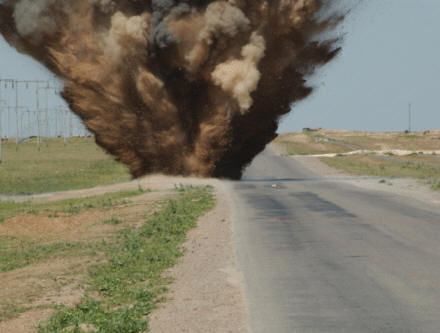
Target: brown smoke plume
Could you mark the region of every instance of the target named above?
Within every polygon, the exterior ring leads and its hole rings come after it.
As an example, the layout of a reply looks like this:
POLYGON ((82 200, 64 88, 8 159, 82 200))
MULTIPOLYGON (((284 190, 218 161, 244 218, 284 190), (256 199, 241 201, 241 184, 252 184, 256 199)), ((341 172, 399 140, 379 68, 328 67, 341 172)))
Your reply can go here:
POLYGON ((64 81, 65 87, 62 95, 73 111, 81 117, 90 131, 96 134, 96 142, 128 166, 135 177, 155 172, 178 175, 189 175, 240 178, 243 168, 275 137, 279 118, 288 112, 292 103, 308 96, 312 89, 306 85, 306 78, 318 66, 330 61, 338 51, 334 39, 324 39, 323 33, 332 28, 343 18, 332 9, 329 0, 108 0, 0 0, 0 32, 11 45, 41 62, 64 81))

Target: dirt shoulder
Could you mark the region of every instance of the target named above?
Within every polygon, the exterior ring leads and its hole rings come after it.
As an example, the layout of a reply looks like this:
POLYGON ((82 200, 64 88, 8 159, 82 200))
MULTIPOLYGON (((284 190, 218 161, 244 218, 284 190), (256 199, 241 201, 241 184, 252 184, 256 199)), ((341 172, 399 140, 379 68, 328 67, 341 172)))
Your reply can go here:
POLYGON ((243 279, 237 267, 234 248, 232 240, 233 234, 230 206, 228 196, 224 186, 218 184, 216 192, 217 202, 216 208, 200 219, 197 228, 190 232, 186 245, 186 253, 181 262, 169 271, 169 276, 175 279, 168 294, 169 300, 152 313, 150 320, 151 333, 184 332, 199 333, 214 332, 248 332, 247 311, 243 295, 243 279))
POLYGON ((339 178, 345 182, 358 187, 374 191, 381 191, 401 195, 436 205, 440 204, 440 192, 432 190, 429 185, 420 180, 407 178, 394 178, 384 182, 378 182, 382 179, 380 177, 354 176, 346 174, 339 170, 332 168, 320 160, 319 157, 311 156, 296 156, 294 157, 286 157, 295 159, 299 163, 303 164, 307 168, 320 175, 327 178, 339 178))

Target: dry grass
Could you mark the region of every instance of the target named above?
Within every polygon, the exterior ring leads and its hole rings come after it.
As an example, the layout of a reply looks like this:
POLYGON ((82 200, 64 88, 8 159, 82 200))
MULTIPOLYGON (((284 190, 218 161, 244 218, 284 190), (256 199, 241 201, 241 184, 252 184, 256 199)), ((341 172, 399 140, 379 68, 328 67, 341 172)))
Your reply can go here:
POLYGON ((287 147, 289 155, 299 154, 309 154, 340 153, 347 150, 330 143, 316 143, 314 139, 316 137, 326 138, 332 140, 345 143, 350 145, 361 146, 368 150, 391 150, 396 149, 417 151, 418 150, 440 150, 440 131, 434 131, 416 132, 407 134, 399 132, 380 133, 347 131, 343 130, 321 130, 317 131, 300 133, 290 133, 282 134, 275 140, 283 144, 287 147))
POLYGON ((284 145, 286 149, 287 155, 303 155, 318 154, 335 153, 339 153, 348 152, 349 149, 331 143, 321 142, 317 143, 314 138, 315 136, 320 137, 324 137, 316 132, 309 133, 288 133, 279 135, 274 142, 284 145))
POLYGON ((381 177, 410 178, 421 179, 426 181, 436 190, 440 189, 439 183, 440 175, 440 164, 437 166, 413 163, 416 162, 424 162, 427 156, 414 156, 392 157, 403 161, 402 162, 396 161, 381 160, 367 155, 352 155, 350 156, 339 156, 331 158, 321 158, 322 161, 331 167, 335 168, 349 174, 356 175, 374 176, 381 177), (406 160, 411 160, 408 162, 404 161, 406 160))

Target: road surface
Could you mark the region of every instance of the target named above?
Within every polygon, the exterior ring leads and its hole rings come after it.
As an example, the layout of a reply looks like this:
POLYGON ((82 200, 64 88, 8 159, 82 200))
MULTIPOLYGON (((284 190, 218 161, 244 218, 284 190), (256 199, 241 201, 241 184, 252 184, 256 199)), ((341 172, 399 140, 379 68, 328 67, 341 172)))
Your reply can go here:
POLYGON ((244 180, 232 184, 237 253, 239 265, 244 274, 252 333, 364 333, 440 333, 440 208, 412 199, 382 192, 371 191, 352 186, 342 179, 323 178, 295 162, 294 158, 278 157, 268 149, 259 156, 245 172, 244 180))

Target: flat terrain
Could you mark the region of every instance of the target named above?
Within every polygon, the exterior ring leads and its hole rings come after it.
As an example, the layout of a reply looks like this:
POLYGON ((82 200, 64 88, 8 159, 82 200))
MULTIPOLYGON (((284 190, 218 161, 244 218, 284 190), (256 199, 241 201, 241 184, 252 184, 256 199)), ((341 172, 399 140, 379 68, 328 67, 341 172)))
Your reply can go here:
POLYGON ((131 332, 143 332, 145 315, 139 316, 139 311, 149 314, 150 331, 154 333, 169 332, 248 332, 246 308, 242 292, 242 278, 237 269, 233 247, 229 198, 220 180, 168 177, 156 175, 133 181, 87 189, 22 196, 4 196, 0 204, 0 288, 0 333, 61 332, 63 327, 73 329, 76 323, 85 331, 95 332, 95 327, 110 333, 109 324, 117 333, 127 331, 124 327, 111 324, 108 320, 112 318, 122 325, 131 325, 131 332), (175 251, 168 248, 182 225, 187 232, 187 219, 194 226, 194 214, 207 210, 205 194, 214 195, 217 203, 214 209, 198 221, 199 226, 191 231, 187 237, 178 236, 179 242, 187 241, 175 251), (137 231, 151 230, 152 225, 160 228, 160 242, 152 247, 150 240, 137 231), (198 189, 210 184, 216 188, 213 192, 197 194, 198 189), (185 214, 179 214, 180 208, 173 205, 185 198, 185 214), (144 278, 161 272, 159 279, 144 278), (39 331, 36 326, 39 322, 42 326, 39 331), (155 212, 162 216, 158 221, 155 212), (184 248, 187 255, 181 258, 184 248), (173 268, 162 270, 177 263, 173 268), (126 295, 121 299, 121 291, 126 295), (125 271, 129 276, 121 275, 125 271))
POLYGON ((414 158, 412 156, 408 157, 394 158, 390 160, 379 158, 373 155, 353 155, 351 156, 339 156, 331 158, 327 157, 320 158, 323 162, 332 167, 342 171, 348 174, 395 178, 411 178, 420 179, 431 185, 432 189, 440 190, 440 161, 423 163, 425 156, 414 158))
POLYGON ((72 138, 65 147, 62 137, 57 139, 50 139, 47 148, 43 139, 39 152, 37 148, 37 138, 20 144, 17 152, 15 148, 15 141, 3 141, 3 161, 0 165, 0 194, 29 194, 89 188, 99 185, 112 184, 126 181, 131 178, 126 167, 116 161, 95 144, 92 137, 85 141, 81 138, 72 138))
POLYGON ((281 134, 275 141, 283 147, 285 155, 318 155, 324 163, 347 174, 384 177, 409 178, 420 179, 431 185, 433 189, 440 189, 440 131, 428 131, 416 133, 380 133, 319 130, 315 131, 307 131, 300 133, 281 134))
MULTIPOLYGON (((71 306, 80 303, 86 289, 90 287, 90 282, 87 276, 89 267, 106 261, 106 251, 110 243, 114 242, 119 232, 126 228, 131 228, 142 222, 143 217, 150 214, 160 208, 162 201, 150 200, 158 194, 137 191, 133 191, 80 199, 73 199, 48 203, 34 204, 30 202, 6 205, 2 205, 3 222, 0 226, 0 301, 0 332, 31 332, 40 321, 47 320, 59 305, 71 306)), ((162 195, 163 200, 167 197, 162 195)))
POLYGON ((274 142, 283 144, 286 148, 286 154, 291 155, 302 155, 319 154, 348 152, 354 150, 387 151, 398 150, 420 151, 433 150, 440 150, 440 131, 431 131, 408 133, 395 132, 383 133, 337 130, 319 130, 280 134, 274 142))
MULTIPOLYGON (((133 181, 81 190, 79 172, 63 185, 77 184, 79 190, 44 194, 44 181, 38 183, 32 196, 4 196, 0 206, 0 333, 38 332, 34 325, 41 322, 40 332, 72 331, 77 326, 84 331, 122 332, 126 326, 117 327, 112 320, 141 332, 145 314, 149 314, 151 332, 247 332, 246 311, 242 297, 243 280, 252 332, 342 332, 437 333, 440 326, 440 261, 438 241, 440 234, 440 194, 412 181, 393 178, 398 170, 413 178, 424 173, 426 182, 437 177, 436 155, 387 153, 344 155, 353 153, 353 141, 336 144, 342 151, 323 150, 319 153, 334 153, 330 160, 343 166, 322 163, 329 157, 299 156, 278 156, 286 153, 286 144, 273 146, 258 156, 246 171, 243 181, 236 182, 155 176, 133 181), (166 245, 173 241, 177 225, 167 225, 182 195, 196 216, 213 207, 206 198, 192 196, 190 184, 198 186, 209 184, 216 186, 217 207, 199 220, 200 226, 189 233, 185 256, 178 260, 182 247, 175 252, 166 245), (163 243, 148 243, 152 231, 163 243), (167 214, 164 220, 155 220, 155 212, 167 214), (231 201, 234 222, 232 227, 228 205, 231 201), (233 249, 237 251, 239 266, 237 271, 233 249), (162 296, 170 298, 162 304, 152 300, 160 301, 162 296)), ((11 181, 10 194, 22 192, 11 181)), ((83 158, 87 160, 96 152, 91 150, 83 158)), ((422 150, 437 149, 426 144, 422 150)), ((56 155, 44 162, 49 166, 56 155)), ((326 147, 334 143, 318 141, 326 147)), ((103 154, 108 163, 116 163, 103 154)), ((82 145, 76 153, 84 153, 82 145)))
POLYGON ((346 333, 376 332, 399 333, 437 333, 440 326, 440 251, 438 240, 440 236, 440 209, 438 203, 430 204, 434 199, 439 200, 439 195, 426 189, 426 195, 404 196, 393 186, 378 183, 378 178, 355 177, 342 175, 326 176, 310 170, 326 170, 327 166, 318 167, 316 158, 279 157, 269 149, 259 156, 246 171, 244 181, 231 183, 232 199, 234 206, 237 251, 240 265, 244 273, 252 332, 295 333, 346 333))
POLYGON ((196 187, 179 185, 173 190, 153 192, 139 188, 134 191, 113 193, 92 197, 46 202, 4 202, 2 208, 3 220, 0 226, 0 287, 0 328, 0 332, 51 332, 72 331, 115 332, 145 332, 148 328, 146 317, 163 299, 163 295, 172 280, 163 274, 166 269, 176 264, 183 253, 181 245, 186 239, 186 233, 196 225, 197 218, 214 207, 212 187, 196 187))

